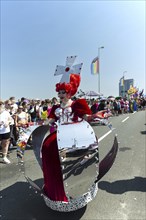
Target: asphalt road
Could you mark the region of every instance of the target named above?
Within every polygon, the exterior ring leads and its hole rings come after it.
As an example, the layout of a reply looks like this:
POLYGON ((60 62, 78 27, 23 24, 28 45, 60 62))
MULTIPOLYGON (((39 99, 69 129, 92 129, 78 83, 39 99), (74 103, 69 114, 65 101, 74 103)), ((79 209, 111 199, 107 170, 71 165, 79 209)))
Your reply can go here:
MULTIPOLYGON (((11 164, 7 165, 0 163, 1 173, 0 172, 1 192, 0 199, 1 203, 0 220, 61 220, 59 219, 68 220, 80 220, 78 219, 87 220, 146 220, 146 140, 146 111, 142 111, 131 114, 121 115, 110 119, 114 129, 112 133, 109 133, 109 129, 105 126, 98 125, 93 127, 99 139, 99 146, 100 160, 104 157, 111 147, 115 134, 117 135, 119 143, 119 150, 115 162, 110 170, 99 182, 99 189, 96 198, 84 208, 74 212, 66 213, 62 213, 51 210, 45 204, 43 198, 32 189, 30 189, 17 163, 16 154, 15 149, 11 151, 10 156, 11 164)), ((26 152, 25 161, 25 173, 31 178, 41 187, 43 183, 42 176, 42 172, 33 155, 32 149, 28 149, 26 152)))

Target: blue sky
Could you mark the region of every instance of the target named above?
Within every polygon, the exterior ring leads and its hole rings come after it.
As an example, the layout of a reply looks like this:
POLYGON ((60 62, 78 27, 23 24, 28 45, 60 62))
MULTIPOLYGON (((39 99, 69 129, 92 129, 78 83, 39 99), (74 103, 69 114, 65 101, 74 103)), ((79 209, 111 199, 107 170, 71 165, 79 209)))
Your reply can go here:
POLYGON ((105 46, 100 51, 100 91, 106 96, 113 95, 118 97, 118 86, 119 80, 123 75, 126 70, 125 79, 133 78, 135 86, 139 87, 140 90, 145 89, 145 12, 146 8, 145 1, 59 1, 6 1, 2 0, 1 3, 1 97, 3 100, 7 99, 11 96, 15 96, 17 100, 22 97, 31 98, 39 98, 43 99, 57 96, 54 85, 60 81, 61 76, 54 76, 56 65, 65 65, 66 57, 72 55, 78 55, 75 64, 83 62, 83 66, 81 74, 82 80, 79 88, 84 91, 91 90, 98 91, 98 76, 91 75, 90 66, 92 61, 98 54, 98 47, 105 46))

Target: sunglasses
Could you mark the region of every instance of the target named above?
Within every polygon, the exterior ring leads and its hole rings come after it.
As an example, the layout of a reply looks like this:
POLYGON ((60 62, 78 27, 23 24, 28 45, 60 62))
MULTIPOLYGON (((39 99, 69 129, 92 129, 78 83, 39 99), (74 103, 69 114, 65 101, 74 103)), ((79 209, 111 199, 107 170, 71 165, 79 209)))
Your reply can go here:
POLYGON ((58 94, 66 94, 66 91, 59 91, 58 94))

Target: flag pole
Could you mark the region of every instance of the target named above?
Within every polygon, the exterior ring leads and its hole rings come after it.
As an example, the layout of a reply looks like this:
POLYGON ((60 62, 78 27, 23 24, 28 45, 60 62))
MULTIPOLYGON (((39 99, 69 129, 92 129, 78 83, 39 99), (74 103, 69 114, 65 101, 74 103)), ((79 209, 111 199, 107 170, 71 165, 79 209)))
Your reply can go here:
POLYGON ((104 49, 104 46, 100 46, 102 47, 98 47, 98 61, 99 59, 98 66, 98 91, 100 95, 100 49, 104 49))

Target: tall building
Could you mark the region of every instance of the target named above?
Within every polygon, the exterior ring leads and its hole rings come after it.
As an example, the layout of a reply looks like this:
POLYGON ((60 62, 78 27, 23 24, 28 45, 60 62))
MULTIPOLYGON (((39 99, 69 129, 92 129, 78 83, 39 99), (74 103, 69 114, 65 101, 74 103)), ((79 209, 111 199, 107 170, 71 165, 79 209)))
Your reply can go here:
POLYGON ((124 77, 122 77, 119 82, 119 96, 123 97, 127 96, 127 91, 129 90, 130 86, 134 86, 134 80, 132 79, 124 79, 124 77))

